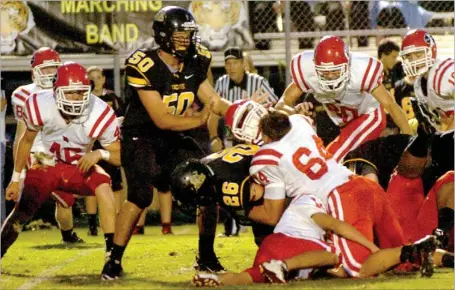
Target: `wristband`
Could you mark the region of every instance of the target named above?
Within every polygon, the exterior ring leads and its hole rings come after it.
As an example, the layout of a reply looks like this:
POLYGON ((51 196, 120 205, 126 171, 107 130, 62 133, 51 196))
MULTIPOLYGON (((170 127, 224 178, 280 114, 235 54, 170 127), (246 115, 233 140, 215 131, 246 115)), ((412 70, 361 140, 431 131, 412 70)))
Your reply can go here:
POLYGON ((14 171, 12 175, 11 180, 13 182, 20 182, 21 174, 20 172, 14 171))
POLYGON ((25 179, 26 175, 26 169, 25 168, 21 171, 20 178, 21 179, 25 179))
POLYGON ((99 152, 100 150, 101 157, 103 160, 108 161, 110 158, 110 153, 109 151, 100 149, 99 152))

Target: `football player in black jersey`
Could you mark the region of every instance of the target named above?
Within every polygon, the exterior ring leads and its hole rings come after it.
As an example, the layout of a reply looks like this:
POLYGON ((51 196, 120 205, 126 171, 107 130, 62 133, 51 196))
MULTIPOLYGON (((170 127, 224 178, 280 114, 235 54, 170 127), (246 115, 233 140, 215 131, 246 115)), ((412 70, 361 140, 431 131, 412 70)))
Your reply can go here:
POLYGON ((198 221, 200 230, 199 243, 199 255, 197 259, 196 270, 201 271, 219 272, 224 269, 218 261, 213 248, 218 214, 217 204, 239 220, 241 225, 252 225, 255 241, 258 246, 268 234, 273 233, 273 227, 252 222, 247 218, 250 208, 263 202, 262 195, 255 192, 261 187, 252 181, 249 174, 249 169, 252 157, 259 150, 259 146, 253 145, 240 144, 211 155, 199 160, 194 159, 184 162, 178 166, 172 175, 172 192, 175 199, 182 204, 191 204, 199 206, 198 221))
POLYGON ((267 110, 261 106, 256 105, 251 101, 242 100, 234 103, 228 110, 225 117, 227 126, 230 130, 237 145, 217 153, 212 154, 200 160, 185 161, 178 166, 172 175, 172 190, 174 198, 182 204, 191 204, 199 206, 199 212, 198 225, 200 230, 199 243, 199 254, 195 268, 200 271, 218 272, 224 269, 219 262, 214 252, 213 246, 218 215, 217 204, 239 220, 241 225, 252 225, 253 232, 256 244, 259 245, 265 237, 273 231, 273 227, 253 222, 247 218, 249 210, 254 206, 262 203, 262 195, 258 192, 263 188, 258 188, 250 177, 249 170, 252 157, 260 148, 256 145, 246 145, 261 143, 258 132, 258 128, 254 125, 267 110), (253 109, 255 113, 252 118, 245 120, 246 116, 253 109))
POLYGON ((125 170, 128 187, 128 201, 124 203, 119 213, 114 240, 114 244, 101 275, 102 280, 117 279, 122 273, 121 260, 135 224, 143 210, 150 205, 152 200, 151 187, 155 187, 161 193, 170 195, 170 174, 178 163, 189 158, 201 158, 204 154, 192 139, 183 135, 184 131, 205 125, 210 113, 224 115, 229 105, 227 101, 221 99, 212 88, 207 79, 211 61, 211 54, 198 43, 197 28, 193 15, 182 7, 166 6, 155 15, 153 26, 155 41, 160 47, 146 50, 140 49, 133 52, 126 60, 126 92, 129 102, 123 125, 122 150, 122 165, 125 170), (206 106, 198 116, 186 116, 185 112, 197 98, 206 106))

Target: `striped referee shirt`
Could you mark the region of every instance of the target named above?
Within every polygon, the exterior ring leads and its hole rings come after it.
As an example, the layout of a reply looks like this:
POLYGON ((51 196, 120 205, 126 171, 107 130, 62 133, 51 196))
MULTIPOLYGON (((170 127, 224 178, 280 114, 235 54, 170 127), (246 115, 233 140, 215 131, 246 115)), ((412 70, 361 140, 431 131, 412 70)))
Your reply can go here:
POLYGON ((226 74, 217 79, 215 86, 215 90, 221 97, 226 99, 231 102, 234 102, 246 98, 250 98, 258 89, 262 88, 263 91, 269 93, 269 102, 277 102, 279 98, 275 95, 274 91, 270 86, 269 82, 263 77, 259 75, 250 72, 246 72, 241 84, 237 84, 230 79, 228 74, 226 74))

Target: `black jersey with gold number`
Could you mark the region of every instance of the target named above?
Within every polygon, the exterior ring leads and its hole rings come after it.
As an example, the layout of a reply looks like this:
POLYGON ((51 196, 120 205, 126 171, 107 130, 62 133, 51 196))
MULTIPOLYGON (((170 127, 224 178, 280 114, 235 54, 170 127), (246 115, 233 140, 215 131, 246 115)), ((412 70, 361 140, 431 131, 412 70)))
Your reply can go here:
POLYGON ((168 112, 174 115, 183 115, 187 109, 191 106, 197 97, 197 92, 201 83, 206 79, 211 60, 211 55, 205 47, 199 46, 196 53, 193 57, 185 59, 178 71, 172 72, 159 56, 159 48, 148 50, 139 49, 132 53, 126 60, 126 96, 128 100, 128 107, 123 124, 123 128, 124 132, 138 132, 142 135, 158 136, 166 131, 158 128, 150 118, 138 95, 138 90, 158 91, 161 96, 163 103, 166 105, 168 112))
POLYGON ((411 98, 415 98, 414 89, 414 85, 409 83, 403 78, 395 84, 395 97, 396 103, 400 105, 405 113, 406 116, 408 120, 414 118, 415 114, 411 103, 411 98))
POLYGON ((261 202, 262 201, 250 202, 250 182, 252 182, 249 173, 249 168, 254 154, 259 150, 259 146, 241 144, 210 155, 201 160, 213 170, 215 177, 215 183, 216 193, 218 196, 219 204, 231 213, 235 213, 239 217, 242 224, 248 224, 245 215, 245 210, 261 202))

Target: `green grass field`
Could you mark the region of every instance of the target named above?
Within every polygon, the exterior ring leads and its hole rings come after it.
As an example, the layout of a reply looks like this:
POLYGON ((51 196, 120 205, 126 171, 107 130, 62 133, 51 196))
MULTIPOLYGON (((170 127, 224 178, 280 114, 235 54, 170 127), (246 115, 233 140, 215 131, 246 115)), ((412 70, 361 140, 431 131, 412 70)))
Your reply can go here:
MULTIPOLYGON (((88 243, 75 246, 65 246, 60 243, 60 232, 56 230, 30 231, 23 232, 4 258, 1 265, 1 289, 115 289, 182 289, 193 288, 189 282, 195 272, 192 268, 197 248, 197 230, 195 226, 175 226, 175 236, 162 236, 158 227, 147 227, 145 236, 134 236, 126 252, 123 263, 126 274, 122 280, 114 281, 100 281, 99 275, 103 265, 104 253, 104 245, 103 236, 87 237, 85 229, 77 229, 78 234, 88 243)), ((296 289, 313 288, 338 289, 454 289, 454 272, 446 269, 437 269, 433 278, 420 278, 418 273, 399 277, 389 273, 373 279, 330 279, 296 282, 285 285, 259 285, 238 287, 235 289, 292 288, 296 289)), ((250 231, 237 238, 216 238, 216 251, 223 265, 231 271, 240 271, 251 266, 256 250, 250 231)))

